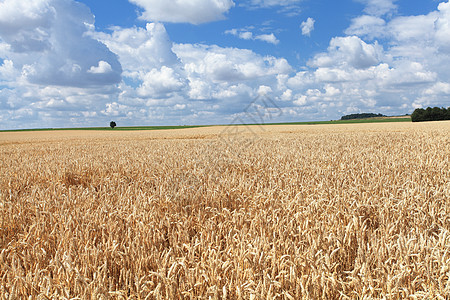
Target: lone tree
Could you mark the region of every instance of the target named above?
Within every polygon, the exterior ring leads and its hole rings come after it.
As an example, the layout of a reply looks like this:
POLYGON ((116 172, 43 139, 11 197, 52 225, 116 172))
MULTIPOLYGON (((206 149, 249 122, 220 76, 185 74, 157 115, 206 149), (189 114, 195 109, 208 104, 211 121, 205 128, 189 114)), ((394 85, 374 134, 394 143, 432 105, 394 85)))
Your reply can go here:
POLYGON ((116 123, 113 121, 110 122, 110 126, 113 130, 115 126, 116 128, 116 123))

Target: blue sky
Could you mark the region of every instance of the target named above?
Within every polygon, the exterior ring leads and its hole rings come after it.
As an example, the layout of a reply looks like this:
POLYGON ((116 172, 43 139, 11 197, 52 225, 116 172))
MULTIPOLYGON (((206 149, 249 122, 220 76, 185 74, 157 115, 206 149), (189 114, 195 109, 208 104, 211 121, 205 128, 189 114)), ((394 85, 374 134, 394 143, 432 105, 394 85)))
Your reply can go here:
POLYGON ((418 107, 450 105, 450 2, 430 0, 354 0, 333 1, 293 0, 180 0, 176 1, 158 0, 22 0, 0 0, 0 129, 52 127, 103 126, 113 119, 119 126, 132 125, 227 124, 242 115, 246 106, 260 95, 270 98, 274 107, 261 107, 269 113, 275 106, 281 110, 271 122, 339 119, 344 114, 366 112, 394 115, 410 113, 418 107))

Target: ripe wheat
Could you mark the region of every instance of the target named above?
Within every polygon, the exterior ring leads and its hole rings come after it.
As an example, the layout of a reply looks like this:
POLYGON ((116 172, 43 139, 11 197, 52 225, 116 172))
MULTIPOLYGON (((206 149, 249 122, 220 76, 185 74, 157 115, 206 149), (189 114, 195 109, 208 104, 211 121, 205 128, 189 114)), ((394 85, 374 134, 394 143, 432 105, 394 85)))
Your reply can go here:
POLYGON ((450 294, 450 122, 416 124, 396 124, 240 127, 235 130, 220 127, 156 132, 76 132, 0 133, 0 294, 2 299, 35 298, 130 299, 376 299, 446 299, 450 294))

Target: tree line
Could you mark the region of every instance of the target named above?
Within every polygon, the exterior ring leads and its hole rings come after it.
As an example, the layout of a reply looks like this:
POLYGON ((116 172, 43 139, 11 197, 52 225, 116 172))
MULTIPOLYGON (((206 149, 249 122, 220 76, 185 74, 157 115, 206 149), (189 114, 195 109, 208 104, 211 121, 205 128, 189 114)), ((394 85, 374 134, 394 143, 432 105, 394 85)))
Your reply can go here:
POLYGON ((450 108, 428 107, 426 109, 420 108, 415 109, 411 116, 412 123, 413 122, 431 121, 446 120, 450 120, 450 108))
POLYGON ((355 114, 345 115, 341 117, 341 120, 345 120, 360 119, 370 118, 377 117, 386 117, 386 116, 382 114, 368 113, 359 113, 355 114))

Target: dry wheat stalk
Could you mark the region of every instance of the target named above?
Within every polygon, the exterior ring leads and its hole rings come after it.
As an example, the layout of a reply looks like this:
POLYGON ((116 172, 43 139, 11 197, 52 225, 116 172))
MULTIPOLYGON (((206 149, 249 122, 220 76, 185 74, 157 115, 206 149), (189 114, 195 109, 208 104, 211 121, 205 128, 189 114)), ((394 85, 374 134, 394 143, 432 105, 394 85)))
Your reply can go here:
POLYGON ((244 132, 223 141, 219 128, 204 128, 178 131, 125 133, 77 132, 0 135, 0 294, 2 299, 32 298, 133 299, 363 299, 448 299, 450 292, 450 122, 416 124, 384 124, 329 126, 272 126, 259 133, 257 139, 244 132))

